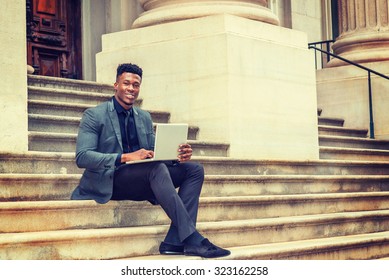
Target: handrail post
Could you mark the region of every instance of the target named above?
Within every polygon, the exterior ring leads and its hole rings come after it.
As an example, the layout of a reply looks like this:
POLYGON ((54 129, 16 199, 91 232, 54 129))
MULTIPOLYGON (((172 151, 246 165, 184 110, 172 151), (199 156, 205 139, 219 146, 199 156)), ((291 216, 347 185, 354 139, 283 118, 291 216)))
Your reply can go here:
POLYGON ((369 107, 370 125, 370 139, 374 139, 375 138, 374 125, 373 108, 372 99, 372 95, 371 78, 371 73, 372 72, 368 71, 368 81, 369 99, 369 107))
POLYGON ((339 56, 327 51, 325 51, 314 46, 313 45, 318 43, 320 42, 315 42, 317 43, 312 43, 308 44, 308 48, 310 49, 314 49, 316 51, 314 52, 319 51, 328 55, 334 57, 347 63, 355 66, 368 72, 368 87, 369 108, 370 130, 370 138, 375 140, 374 121, 373 102, 372 95, 371 74, 372 73, 378 76, 386 79, 389 80, 389 76, 387 76, 383 74, 371 69, 359 64, 339 56))

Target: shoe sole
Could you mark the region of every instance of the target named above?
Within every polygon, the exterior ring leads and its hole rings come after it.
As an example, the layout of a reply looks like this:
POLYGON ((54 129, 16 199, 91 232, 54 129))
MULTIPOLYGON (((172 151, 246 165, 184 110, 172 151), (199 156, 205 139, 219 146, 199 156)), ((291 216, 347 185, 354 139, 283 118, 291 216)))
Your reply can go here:
POLYGON ((159 253, 162 255, 184 255, 184 252, 167 251, 163 251, 159 253))
POLYGON ((218 256, 207 256, 209 257, 200 255, 197 254, 185 253, 184 253, 185 256, 193 256, 205 258, 219 258, 229 256, 231 253, 226 254, 218 256))

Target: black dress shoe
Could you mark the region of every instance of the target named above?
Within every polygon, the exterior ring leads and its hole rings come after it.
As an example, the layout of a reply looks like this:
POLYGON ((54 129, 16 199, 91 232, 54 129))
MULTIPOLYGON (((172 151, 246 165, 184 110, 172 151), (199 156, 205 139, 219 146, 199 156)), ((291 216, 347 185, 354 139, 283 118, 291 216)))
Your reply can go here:
POLYGON ((162 242, 160 245, 159 250, 160 254, 165 255, 183 255, 184 253, 184 245, 173 245, 162 242))
POLYGON ((230 251, 219 247, 211 243, 208 239, 204 239, 199 246, 189 245, 185 245, 184 250, 184 254, 188 256, 199 256, 205 258, 213 258, 222 257, 230 255, 230 251))

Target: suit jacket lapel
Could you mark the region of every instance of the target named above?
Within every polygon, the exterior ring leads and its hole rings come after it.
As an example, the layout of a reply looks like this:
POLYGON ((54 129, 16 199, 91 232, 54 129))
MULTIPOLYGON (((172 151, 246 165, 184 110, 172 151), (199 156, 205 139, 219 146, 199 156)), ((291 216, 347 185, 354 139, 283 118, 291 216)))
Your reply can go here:
POLYGON ((121 135, 119 120, 117 114, 117 113, 114 107, 113 100, 112 100, 108 102, 108 115, 110 119, 118 142, 123 152, 123 149, 121 135))

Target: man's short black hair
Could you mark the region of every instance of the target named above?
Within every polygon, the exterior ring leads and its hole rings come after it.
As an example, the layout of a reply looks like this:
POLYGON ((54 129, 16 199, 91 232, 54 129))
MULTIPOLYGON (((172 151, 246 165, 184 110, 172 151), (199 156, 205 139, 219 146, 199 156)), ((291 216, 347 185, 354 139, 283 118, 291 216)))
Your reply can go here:
POLYGON ((131 73, 139 75, 142 79, 143 70, 137 65, 129 63, 126 63, 118 65, 117 69, 117 73, 116 77, 118 80, 118 77, 122 74, 128 72, 126 73, 131 73))

